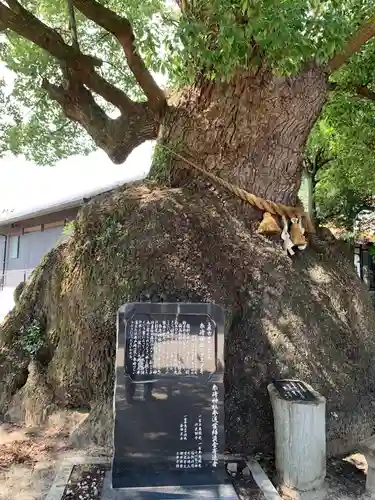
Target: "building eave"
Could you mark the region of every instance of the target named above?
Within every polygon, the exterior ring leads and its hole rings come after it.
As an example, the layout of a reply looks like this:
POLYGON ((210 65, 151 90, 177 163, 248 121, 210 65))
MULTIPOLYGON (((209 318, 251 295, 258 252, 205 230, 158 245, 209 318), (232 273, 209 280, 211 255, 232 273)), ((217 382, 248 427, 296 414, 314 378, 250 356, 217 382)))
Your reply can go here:
POLYGON ((9 226, 16 223, 54 213, 71 209, 78 208, 84 204, 86 200, 102 194, 107 193, 124 185, 140 180, 140 178, 138 177, 126 179, 122 179, 110 184, 89 190, 59 201, 54 203, 49 202, 40 204, 33 207, 22 210, 19 210, 6 217, 0 218, 0 233, 2 227, 9 226))

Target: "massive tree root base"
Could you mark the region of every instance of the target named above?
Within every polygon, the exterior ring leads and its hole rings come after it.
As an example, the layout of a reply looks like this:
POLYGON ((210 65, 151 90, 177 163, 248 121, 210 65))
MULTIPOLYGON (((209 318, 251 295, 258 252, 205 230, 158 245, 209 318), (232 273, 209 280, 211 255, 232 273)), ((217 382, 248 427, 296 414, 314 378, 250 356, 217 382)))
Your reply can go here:
POLYGON ((152 184, 137 184, 94 200, 81 211, 72 239, 51 252, 36 271, 0 330, 0 413, 14 419, 40 422, 56 407, 86 407, 91 412, 84 426, 86 435, 101 444, 110 444, 112 429, 109 417, 112 404, 116 326, 116 310, 123 302, 144 300, 181 301, 213 301, 225 307, 227 315, 226 366, 226 422, 228 450, 240 452, 273 451, 273 429, 272 414, 266 387, 269 381, 278 377, 299 377, 311 384, 327 398, 328 450, 330 454, 342 454, 353 449, 358 441, 372 434, 375 408, 375 317, 370 300, 355 274, 348 256, 339 247, 319 236, 313 238, 309 247, 291 259, 282 250, 280 240, 272 241, 255 234, 225 209, 213 193, 194 194, 188 190, 162 189, 152 184), (30 334, 33 321, 39 325, 38 335, 44 346, 34 356, 30 354, 35 337, 30 334))

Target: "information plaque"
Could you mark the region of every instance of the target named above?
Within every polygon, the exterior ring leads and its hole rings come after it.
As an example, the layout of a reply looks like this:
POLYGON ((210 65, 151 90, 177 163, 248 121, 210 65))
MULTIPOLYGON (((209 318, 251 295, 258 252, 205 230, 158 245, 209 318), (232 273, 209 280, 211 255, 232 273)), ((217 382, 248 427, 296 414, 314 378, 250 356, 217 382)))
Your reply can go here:
POLYGON ((292 380, 287 379, 283 380, 277 380, 272 383, 276 389, 281 397, 282 398, 289 401, 304 402, 314 402, 318 399, 310 389, 306 385, 304 382, 297 380, 292 380))

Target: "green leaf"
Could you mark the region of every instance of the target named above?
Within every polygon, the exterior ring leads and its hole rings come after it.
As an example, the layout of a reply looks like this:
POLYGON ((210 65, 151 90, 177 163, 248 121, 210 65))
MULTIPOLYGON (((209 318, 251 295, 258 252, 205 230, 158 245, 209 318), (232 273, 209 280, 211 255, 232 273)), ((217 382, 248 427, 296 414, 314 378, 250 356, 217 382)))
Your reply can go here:
MULTIPOLYGON (((192 13, 183 17, 172 1, 156 0, 105 0, 105 4, 120 15, 128 18, 134 29, 136 46, 151 72, 168 76, 168 86, 180 87, 193 81, 198 72, 204 71, 208 78, 226 81, 238 71, 246 71, 262 63, 277 75, 292 75, 297 73, 307 61, 327 62, 334 53, 342 48, 345 42, 363 21, 375 11, 372 1, 364 0, 222 0, 195 1, 192 13), (254 42, 263 52, 253 50, 254 42)), ((76 153, 84 154, 94 148, 94 144, 84 131, 65 119, 58 105, 49 101, 41 88, 42 79, 47 78, 59 85, 62 81, 60 66, 48 54, 11 32, 0 33, 0 60, 16 77, 11 97, 1 88, 0 147, 2 152, 11 151, 46 165, 76 153)), ((123 51, 117 39, 77 12, 77 24, 80 47, 83 52, 100 58, 105 62, 99 72, 110 82, 127 92, 131 98, 142 101, 145 97, 126 63, 123 51)), ((362 115, 357 109, 352 116, 348 110, 353 104, 348 97, 345 103, 337 101, 331 108, 334 130, 339 130, 340 137, 350 137, 356 126, 356 158, 368 158, 364 150, 371 147, 372 136, 366 121, 372 110, 371 106, 362 105, 362 115), (339 122, 333 121, 341 112, 345 119, 339 122)), ((340 85, 366 84, 374 87, 375 43, 370 41, 335 77, 340 85)), ((23 0, 23 6, 58 31, 67 43, 72 43, 65 0, 23 0)), ((355 159, 345 145, 347 165, 352 165, 355 159)), ((343 147, 340 142, 330 146, 337 150, 343 147)), ((107 112, 114 111, 110 105, 103 103, 107 112)))

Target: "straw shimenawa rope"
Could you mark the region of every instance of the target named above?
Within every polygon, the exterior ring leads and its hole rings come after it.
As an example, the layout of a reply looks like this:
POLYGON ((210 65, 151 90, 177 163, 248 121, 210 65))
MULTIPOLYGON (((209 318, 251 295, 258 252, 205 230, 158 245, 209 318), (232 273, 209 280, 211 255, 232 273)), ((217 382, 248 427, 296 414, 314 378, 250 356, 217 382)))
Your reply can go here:
POLYGON ((267 200, 250 193, 243 189, 205 170, 201 167, 164 145, 162 146, 176 157, 183 161, 185 165, 188 165, 205 176, 226 189, 244 201, 264 212, 268 212, 274 215, 291 219, 295 217, 303 217, 306 233, 315 233, 315 229, 309 216, 302 207, 293 207, 267 200))

